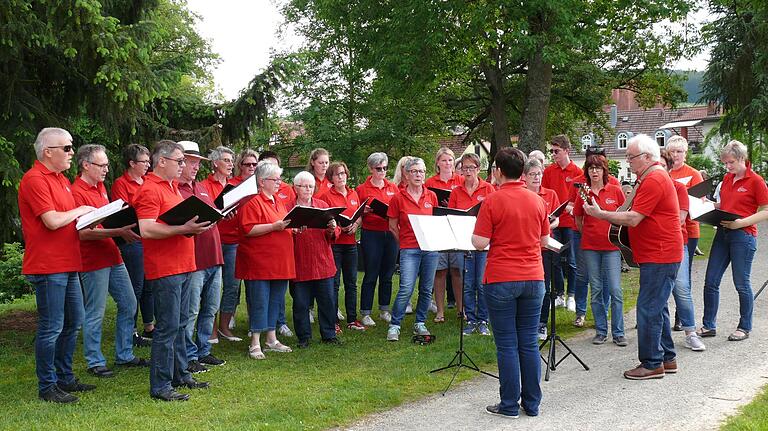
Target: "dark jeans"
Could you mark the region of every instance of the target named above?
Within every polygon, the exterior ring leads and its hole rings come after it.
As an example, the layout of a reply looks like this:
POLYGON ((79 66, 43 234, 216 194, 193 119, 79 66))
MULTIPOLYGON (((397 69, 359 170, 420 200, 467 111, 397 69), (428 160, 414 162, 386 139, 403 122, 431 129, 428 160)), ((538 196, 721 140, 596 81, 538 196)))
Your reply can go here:
POLYGON ((137 241, 129 244, 125 243, 119 246, 120 251, 131 282, 136 299, 138 305, 134 314, 134 324, 136 326, 139 309, 141 312, 143 324, 151 324, 154 320, 154 307, 151 288, 145 281, 144 276, 143 245, 141 241, 137 241))
POLYGON ((146 280, 152 289, 156 317, 155 332, 152 340, 150 368, 150 393, 155 395, 172 389, 172 383, 179 384, 190 380, 191 376, 187 370, 188 365, 185 333, 189 318, 190 286, 192 279, 192 272, 158 278, 154 280, 146 280))
POLYGON ((78 332, 84 320, 84 308, 81 287, 77 272, 40 275, 27 275, 27 279, 35 288, 38 322, 35 344, 35 357, 39 391, 43 392, 51 388, 59 381, 66 385, 76 380, 72 368, 73 355, 76 348, 78 332))
POLYGON ((752 330, 753 296, 750 279, 752 263, 757 247, 757 241, 755 237, 742 230, 731 230, 720 227, 715 235, 710 252, 705 278, 703 326, 710 329, 716 329, 716 320, 719 304, 719 289, 722 277, 730 263, 734 285, 739 297, 739 303, 740 319, 737 328, 748 332, 752 330))
POLYGON ((347 322, 353 322, 358 319, 356 313, 357 301, 357 288, 356 284, 357 278, 357 249, 356 244, 334 244, 332 247, 335 263, 337 270, 334 279, 334 304, 338 309, 338 296, 342 275, 344 284, 344 298, 347 322))
MULTIPOLYGON (((222 297, 220 303, 220 313, 235 313, 238 304, 240 299, 240 290, 241 280, 235 277, 235 263, 238 244, 226 244, 222 243, 222 248, 224 263, 222 270, 222 297)), ((230 322, 224 322, 227 324, 230 322)))
POLYGON ((699 242, 699 238, 689 238, 687 243, 688 255, 688 280, 692 280, 691 275, 692 277, 692 268, 693 262, 695 255, 695 251, 697 247, 699 242))
MULTIPOLYGON (((575 250, 572 243, 563 253, 558 254, 559 259, 553 259, 553 271, 551 275, 551 279, 554 285, 555 291, 558 295, 563 295, 565 292, 564 278, 567 278, 567 285, 568 295, 575 295, 575 250)), ((573 230, 570 228, 555 228, 552 233, 554 238, 562 244, 570 243, 573 239, 573 230)))
POLYGON ((361 287, 361 296, 360 305, 361 315, 370 315, 373 307, 374 293, 378 278, 378 304, 380 310, 389 310, 392 293, 392 279, 396 266, 398 251, 398 244, 391 232, 375 231, 363 229, 361 233, 361 246, 364 251, 363 256, 365 272, 361 287))
POLYGON ((518 281, 486 284, 484 292, 497 349, 497 357, 499 372, 500 394, 500 412, 509 415, 517 415, 519 411, 518 399, 527 413, 532 416, 537 415, 542 397, 540 385, 540 358, 538 346, 538 330, 541 303, 545 292, 543 281, 518 281))
POLYGON ((318 305, 318 319, 321 338, 324 340, 335 338, 336 309, 333 300, 333 277, 328 277, 330 278, 299 282, 294 282, 290 287, 290 293, 293 299, 293 305, 292 309, 294 328, 297 338, 300 342, 311 340, 311 327, 308 314, 310 306, 314 297, 318 305))
POLYGON ((644 368, 652 370, 659 368, 663 362, 675 359, 676 354, 671 334, 671 329, 668 302, 674 286, 680 263, 668 263, 664 264, 652 263, 642 263, 640 267, 640 285, 636 308, 638 345, 638 356, 644 368))
POLYGON ((463 304, 467 322, 471 324, 473 323, 488 322, 488 310, 485 302, 484 287, 482 283, 487 259, 487 252, 483 251, 474 251, 470 252, 461 253, 464 261, 463 294, 463 304))

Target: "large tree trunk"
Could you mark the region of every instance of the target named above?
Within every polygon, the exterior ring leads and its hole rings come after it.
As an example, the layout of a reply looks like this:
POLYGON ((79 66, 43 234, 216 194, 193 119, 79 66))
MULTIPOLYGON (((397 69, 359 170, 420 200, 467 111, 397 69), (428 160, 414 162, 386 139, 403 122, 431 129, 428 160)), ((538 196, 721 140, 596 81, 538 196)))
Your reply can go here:
POLYGON ((543 49, 541 45, 529 61, 526 79, 524 104, 521 121, 520 138, 518 147, 527 154, 534 149, 544 149, 544 143, 549 105, 551 95, 552 65, 543 59, 543 49))
POLYGON ((491 49, 490 56, 493 63, 485 63, 481 66, 491 97, 491 102, 490 106, 491 110, 492 130, 493 140, 496 146, 492 146, 492 156, 495 156, 495 150, 510 146, 511 142, 508 126, 508 120, 506 110, 506 99, 504 89, 504 78, 499 63, 499 54, 497 49, 491 49))

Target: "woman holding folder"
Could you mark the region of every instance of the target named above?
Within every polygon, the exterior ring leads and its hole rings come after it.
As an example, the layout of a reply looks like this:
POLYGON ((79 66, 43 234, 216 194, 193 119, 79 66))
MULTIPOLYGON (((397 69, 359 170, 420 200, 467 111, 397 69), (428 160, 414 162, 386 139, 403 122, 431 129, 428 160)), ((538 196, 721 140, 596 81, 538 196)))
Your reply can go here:
MULTIPOLYGON (((450 260, 458 260, 464 269, 464 278, 463 287, 454 285, 456 296, 462 295, 463 299, 464 313, 467 321, 464 331, 464 335, 469 335, 476 331, 481 335, 491 335, 488 325, 488 313, 483 294, 482 280, 485 268, 487 253, 483 251, 472 251, 466 253, 458 252, 454 253, 450 260)), ((480 157, 473 153, 463 154, 460 160, 460 170, 463 176, 463 181, 455 188, 451 194, 448 207, 465 210, 482 203, 496 189, 491 185, 479 177, 480 165, 480 157)), ((436 284, 435 297, 438 312, 435 322, 442 317, 444 313, 443 306, 444 284, 441 292, 436 284)))
POLYGON ((266 359, 260 344, 260 333, 266 332, 265 352, 292 352, 290 348, 282 344, 276 337, 276 326, 279 310, 287 289, 288 280, 295 278, 294 250, 291 230, 286 230, 290 220, 282 220, 287 212, 282 202, 275 197, 281 182, 282 169, 273 163, 265 161, 258 164, 255 174, 259 190, 258 194, 238 210, 237 218, 240 235, 235 267, 235 276, 245 282, 251 340, 249 348, 249 356, 254 359, 266 359))
POLYGON ((388 324, 391 320, 390 305, 392 290, 392 279, 395 269, 398 250, 397 240, 389 230, 386 215, 382 216, 374 213, 370 207, 374 199, 383 204, 388 205, 393 197, 399 193, 397 185, 387 180, 388 158, 384 152, 376 152, 368 156, 367 163, 370 173, 366 180, 355 189, 361 201, 369 201, 369 206, 362 217, 361 244, 365 273, 362 283, 360 304, 361 324, 374 327, 375 323, 371 316, 377 280, 379 284, 378 293, 379 317, 388 324))

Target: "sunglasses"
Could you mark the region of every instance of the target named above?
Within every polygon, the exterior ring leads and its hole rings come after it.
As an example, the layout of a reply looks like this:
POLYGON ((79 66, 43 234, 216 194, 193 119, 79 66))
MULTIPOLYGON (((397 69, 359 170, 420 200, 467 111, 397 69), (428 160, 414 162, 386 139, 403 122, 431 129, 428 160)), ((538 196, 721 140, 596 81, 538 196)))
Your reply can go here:
POLYGON ((70 144, 71 145, 57 146, 50 146, 45 148, 48 148, 53 149, 58 148, 62 149, 64 152, 68 152, 73 151, 74 147, 74 146, 70 144))
POLYGON ((241 166, 250 167, 250 168, 257 167, 258 163, 241 163, 241 166))
POLYGON ((383 172, 387 171, 388 167, 389 166, 378 166, 380 167, 375 167, 374 169, 379 172, 383 172))

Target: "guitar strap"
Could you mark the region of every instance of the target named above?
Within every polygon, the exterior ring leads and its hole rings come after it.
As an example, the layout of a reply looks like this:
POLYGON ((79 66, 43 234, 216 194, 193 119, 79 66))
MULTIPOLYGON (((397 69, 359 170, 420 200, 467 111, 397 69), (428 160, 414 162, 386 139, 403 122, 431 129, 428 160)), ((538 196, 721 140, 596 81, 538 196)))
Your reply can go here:
POLYGON ((654 171, 664 169, 659 164, 655 164, 648 167, 638 179, 635 184, 635 185, 625 201, 625 203, 619 207, 616 211, 627 211, 631 208, 633 200, 640 185, 643 179, 649 174, 654 171))

